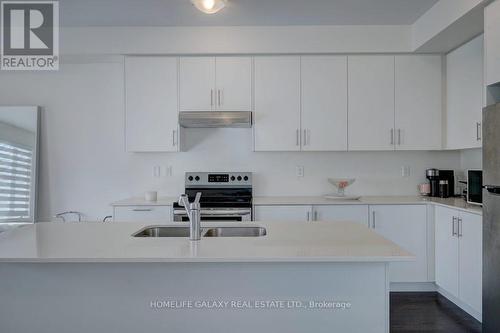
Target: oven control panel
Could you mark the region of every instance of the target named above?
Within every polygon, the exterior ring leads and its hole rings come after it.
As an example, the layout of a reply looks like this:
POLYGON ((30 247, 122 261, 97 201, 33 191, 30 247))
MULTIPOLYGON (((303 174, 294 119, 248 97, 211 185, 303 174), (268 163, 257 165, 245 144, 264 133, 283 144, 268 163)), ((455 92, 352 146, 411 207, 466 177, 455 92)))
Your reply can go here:
POLYGON ((185 185, 189 186, 252 186, 252 173, 246 172, 222 173, 215 173, 193 172, 195 173, 187 172, 185 178, 185 185))

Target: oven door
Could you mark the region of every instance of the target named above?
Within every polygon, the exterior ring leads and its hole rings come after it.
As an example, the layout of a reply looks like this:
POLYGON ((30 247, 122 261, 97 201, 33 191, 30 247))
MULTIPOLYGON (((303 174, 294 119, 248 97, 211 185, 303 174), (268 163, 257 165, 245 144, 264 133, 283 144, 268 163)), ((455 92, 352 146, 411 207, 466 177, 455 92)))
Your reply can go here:
MULTIPOLYGON (((252 220, 252 208, 201 208, 201 221, 204 222, 210 221, 227 222, 248 222, 252 220)), ((188 222, 189 219, 184 209, 174 209, 173 215, 174 219, 174 222, 188 222)))

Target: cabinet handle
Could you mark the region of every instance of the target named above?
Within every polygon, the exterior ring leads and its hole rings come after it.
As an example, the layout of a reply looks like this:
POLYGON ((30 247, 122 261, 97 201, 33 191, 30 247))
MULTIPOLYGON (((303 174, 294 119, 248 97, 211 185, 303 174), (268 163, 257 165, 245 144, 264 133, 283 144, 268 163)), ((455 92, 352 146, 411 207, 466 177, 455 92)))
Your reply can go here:
POLYGON ((218 104, 220 108, 221 105, 221 91, 219 88, 218 93, 218 104))
POLYGON ((310 219, 310 213, 308 210, 307 215, 307 220, 309 223, 310 219))
POLYGON ((305 128, 303 131, 304 138, 303 139, 304 146, 308 145, 307 144, 307 131, 305 128))
POLYGON ((394 129, 391 129, 390 134, 390 144, 393 145, 394 145, 394 129))
POLYGON ((372 213, 372 228, 375 229, 376 227, 376 213, 374 210, 372 213))
POLYGON ((298 128, 296 131, 296 145, 299 146, 300 146, 300 131, 298 128))
POLYGON ((153 210, 151 209, 133 209, 134 212, 150 212, 153 210))
POLYGON ((455 230, 457 229, 455 227, 457 219, 454 215, 453 217, 452 224, 452 236, 456 236, 457 234, 455 230))
POLYGON ((172 133, 172 145, 175 146, 176 146, 176 130, 173 130, 172 133))
POLYGON ((314 211, 314 221, 318 221, 318 212, 316 211, 314 211))
POLYGON ((401 145, 401 129, 398 129, 398 145, 401 145))
POLYGON ((462 230, 463 232, 462 228, 463 230, 462 221, 463 223, 462 218, 458 217, 457 219, 458 231, 458 237, 463 237, 462 230))
POLYGON ((478 122, 476 124, 476 133, 477 131, 476 135, 477 141, 481 141, 482 137, 481 128, 482 130, 481 125, 481 124, 482 123, 478 122))
POLYGON ((212 90, 211 88, 210 98, 211 102, 210 100, 210 105, 213 106, 214 92, 213 88, 212 90))

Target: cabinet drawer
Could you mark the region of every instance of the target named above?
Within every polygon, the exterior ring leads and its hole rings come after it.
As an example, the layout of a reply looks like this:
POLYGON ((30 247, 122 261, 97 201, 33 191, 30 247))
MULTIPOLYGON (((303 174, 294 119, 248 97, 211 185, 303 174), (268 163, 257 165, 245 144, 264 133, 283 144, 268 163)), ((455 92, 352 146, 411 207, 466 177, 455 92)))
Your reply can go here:
POLYGON ((114 207, 114 222, 147 222, 166 223, 171 221, 171 206, 121 206, 119 207, 114 207))
POLYGON ((255 206, 254 213, 254 221, 277 222, 285 222, 312 221, 312 207, 309 205, 290 205, 276 206, 255 206))

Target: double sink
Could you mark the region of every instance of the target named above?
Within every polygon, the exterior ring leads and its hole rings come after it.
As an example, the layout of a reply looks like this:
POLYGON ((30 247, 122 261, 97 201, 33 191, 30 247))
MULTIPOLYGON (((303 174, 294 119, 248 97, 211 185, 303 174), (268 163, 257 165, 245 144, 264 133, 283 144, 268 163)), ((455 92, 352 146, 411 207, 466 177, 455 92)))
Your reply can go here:
MULTIPOLYGON (((267 233, 266 229, 262 227, 205 227, 201 229, 201 237, 261 237, 266 235, 267 233)), ((189 227, 179 226, 155 226, 142 229, 133 235, 133 237, 144 237, 148 238, 167 237, 177 237, 181 238, 190 236, 190 231, 189 227)))

